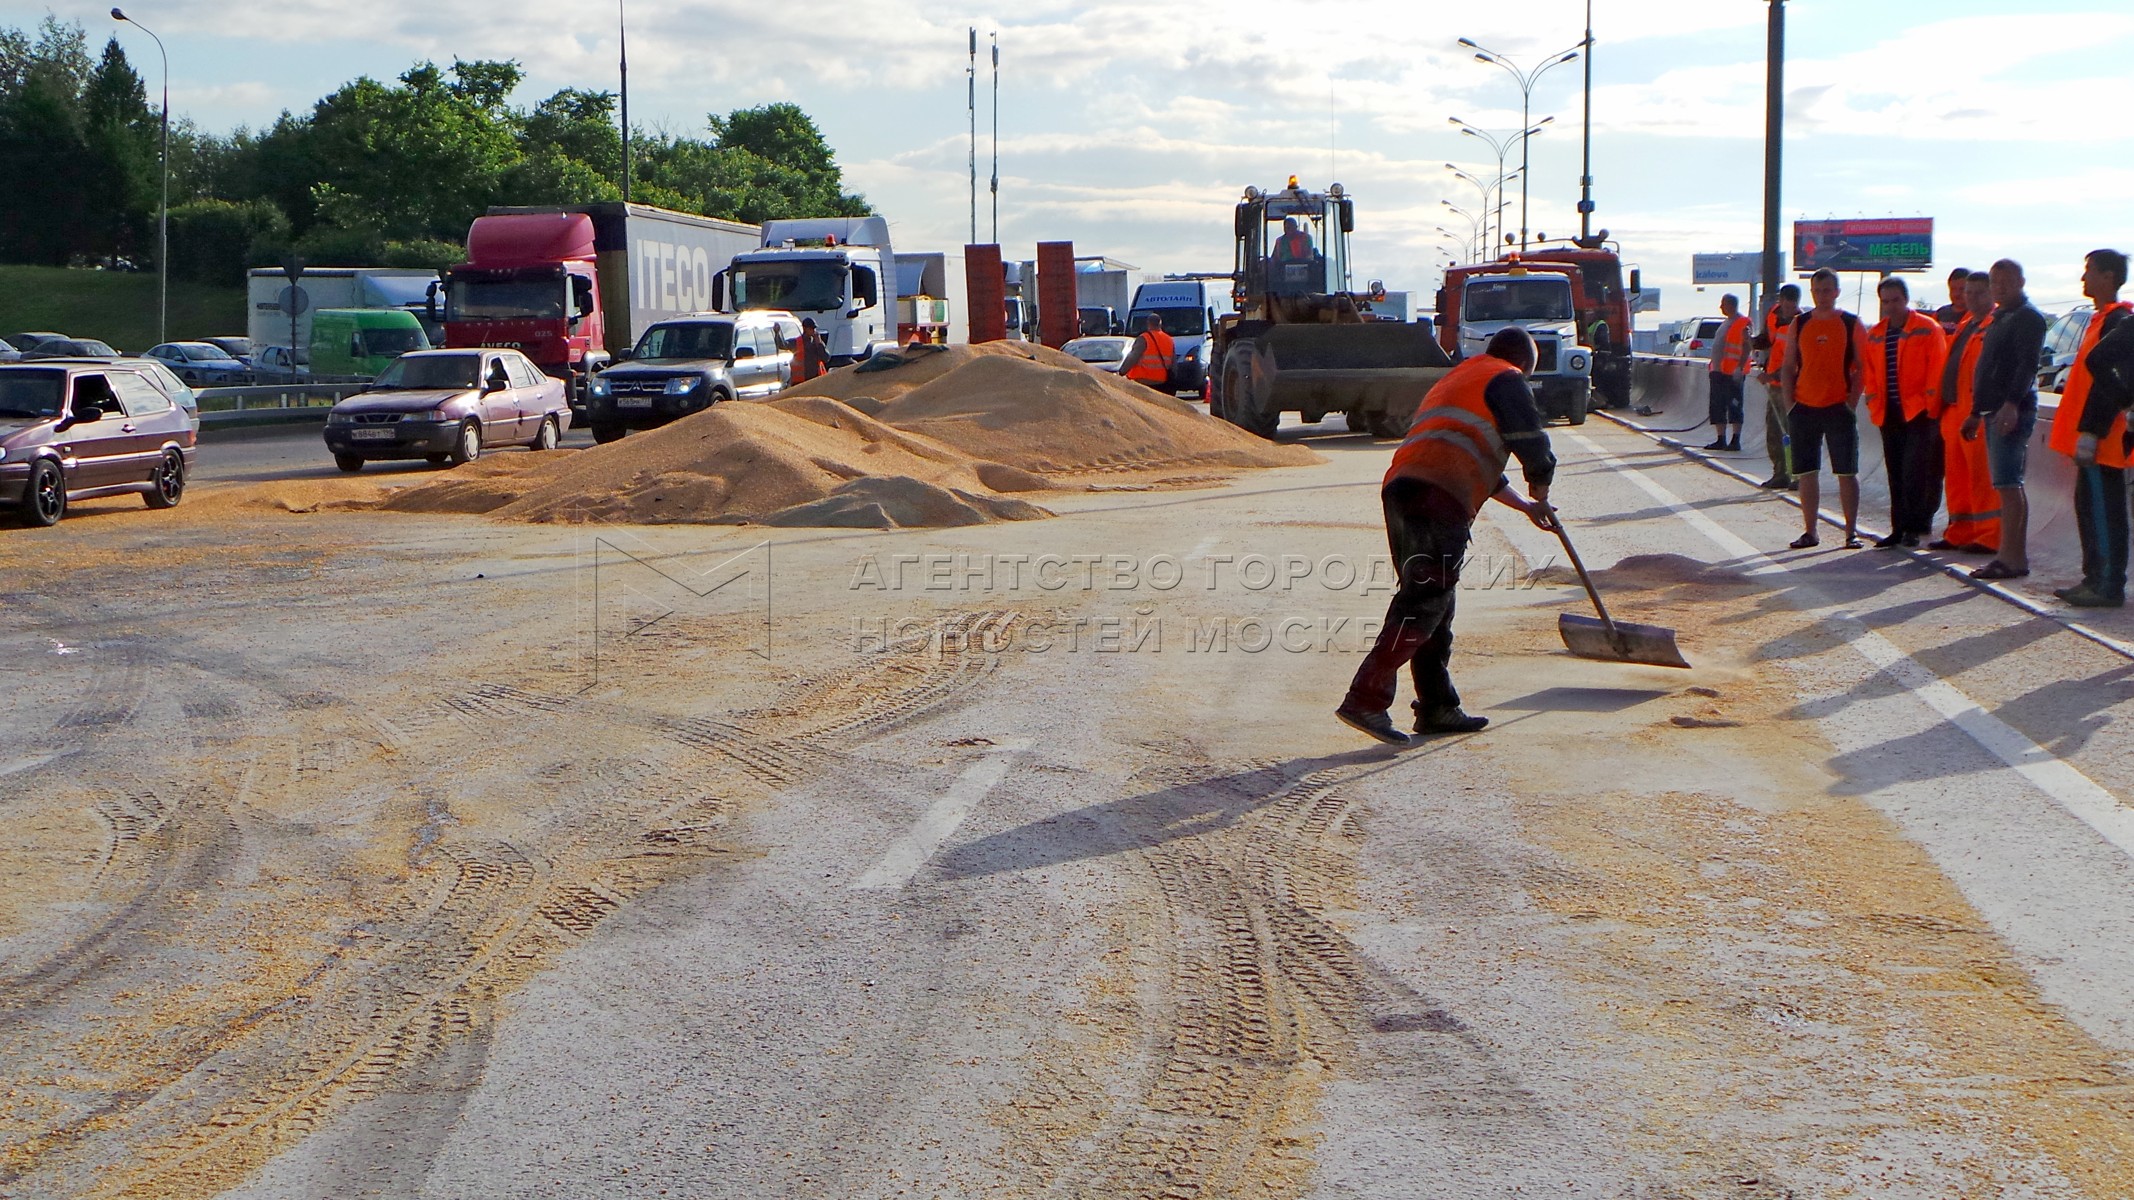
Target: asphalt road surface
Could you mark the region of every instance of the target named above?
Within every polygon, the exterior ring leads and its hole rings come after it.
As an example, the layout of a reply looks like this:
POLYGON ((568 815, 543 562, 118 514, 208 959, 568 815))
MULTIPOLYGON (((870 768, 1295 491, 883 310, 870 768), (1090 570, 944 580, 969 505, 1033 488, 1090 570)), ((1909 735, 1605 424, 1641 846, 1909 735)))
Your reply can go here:
POLYGON ((2134 662, 1898 552, 1788 551, 1796 509, 1599 420, 1553 433, 1564 467, 1555 495, 1619 616, 1679 628, 1690 672, 1572 659, 1553 624, 1586 604, 1552 539, 1499 509, 1482 522, 1460 599, 1454 675, 1488 731, 1388 752, 1331 719, 1385 595, 1376 482, 1389 447, 1327 429, 1304 434, 1326 462, 1201 485, 1055 496, 1056 520, 922 532, 571 528, 355 511, 259 511, 226 502, 249 482, 323 469, 300 437, 211 446, 197 496, 172 514, 101 502, 54 530, 4 534, 0 777, 0 1195, 124 1197, 1640 1197, 2127 1197, 2134 1181, 2134 756, 2123 732, 2134 662))

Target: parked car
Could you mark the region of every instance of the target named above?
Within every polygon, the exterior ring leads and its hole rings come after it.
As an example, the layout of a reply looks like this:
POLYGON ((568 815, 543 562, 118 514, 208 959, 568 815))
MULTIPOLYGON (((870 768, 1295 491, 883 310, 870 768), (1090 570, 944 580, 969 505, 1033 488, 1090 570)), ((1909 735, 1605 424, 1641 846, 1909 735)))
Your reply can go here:
POLYGON ((247 366, 251 367, 254 348, 254 344, 251 338, 243 336, 216 336, 200 339, 208 344, 215 346, 247 366))
POLYGON ((1691 318, 1678 323, 1670 336, 1670 343, 1663 352, 1682 357, 1708 359, 1712 356, 1714 345, 1725 325, 1725 318, 1717 316, 1691 318))
POLYGON ((65 335, 51 332, 24 332, 6 335, 5 340, 19 352, 26 353, 34 349, 41 343, 46 341, 64 339, 65 335))
POLYGON ((505 349, 424 350, 401 356, 380 372, 367 389, 339 402, 329 411, 323 440, 341 471, 356 472, 368 461, 423 458, 435 464, 461 464, 477 458, 486 447, 523 444, 536 451, 554 450, 571 421, 566 382, 543 375, 521 352, 505 349))
POLYGON ((2094 313, 2094 306, 2082 305, 2056 318, 2049 327, 2041 354, 2037 385, 2040 390, 2058 393, 2064 389, 2068 373, 2074 362, 2094 313))
POLYGON ((586 420, 597 442, 612 442, 632 429, 655 428, 724 400, 771 395, 790 384, 792 348, 802 331, 798 319, 781 310, 753 310, 735 314, 698 313, 662 321, 648 327, 624 361, 595 374, 587 389, 586 420))
POLYGON ((24 360, 65 357, 70 358, 107 358, 122 357, 121 352, 104 342, 95 339, 75 338, 51 338, 40 341, 33 349, 24 352, 24 360))
POLYGON ((398 309, 323 309, 314 311, 309 341, 309 360, 315 372, 324 376, 375 377, 403 354, 432 348, 420 322, 412 313, 398 309))
POLYGON ((248 366, 220 347, 204 341, 163 343, 146 351, 144 356, 162 361, 186 383, 208 386, 232 386, 252 382, 252 372, 248 366))
POLYGON ((13 509, 29 526, 51 526, 63 518, 70 501, 138 492, 151 508, 170 508, 180 502, 195 458, 197 427, 190 414, 143 369, 119 362, 46 361, 0 365, 0 504, 13 509))
POLYGON ((0 363, 19 361, 22 356, 20 351, 4 340, 0 340, 0 363))
POLYGON ((260 380, 268 382, 287 381, 293 376, 301 378, 309 375, 309 351, 300 348, 293 353, 289 347, 276 345, 267 345, 257 348, 254 357, 254 373, 260 380))
POLYGON ((1134 342, 1134 338, 1119 336, 1092 336, 1072 339, 1062 346, 1063 352, 1080 360, 1100 371, 1116 374, 1120 371, 1126 354, 1134 342))

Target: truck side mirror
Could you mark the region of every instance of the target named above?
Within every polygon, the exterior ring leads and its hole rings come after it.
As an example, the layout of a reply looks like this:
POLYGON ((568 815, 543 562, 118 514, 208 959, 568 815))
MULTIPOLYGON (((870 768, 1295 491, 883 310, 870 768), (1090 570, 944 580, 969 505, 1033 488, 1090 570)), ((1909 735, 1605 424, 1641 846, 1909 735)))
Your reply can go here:
POLYGON ((727 303, 728 277, 730 273, 724 269, 714 273, 712 280, 712 311, 724 312, 731 311, 727 303))
POLYGON ((751 345, 740 345, 733 350, 732 361, 756 357, 756 349, 751 345))
POLYGON ((1629 282, 1629 290, 1633 293, 1637 293, 1642 292, 1641 279, 1641 270, 1634 268, 1630 271, 1629 282))
POLYGON ((1344 233, 1352 233, 1354 226, 1354 219, 1353 200, 1344 199, 1339 202, 1338 213, 1340 230, 1344 233))

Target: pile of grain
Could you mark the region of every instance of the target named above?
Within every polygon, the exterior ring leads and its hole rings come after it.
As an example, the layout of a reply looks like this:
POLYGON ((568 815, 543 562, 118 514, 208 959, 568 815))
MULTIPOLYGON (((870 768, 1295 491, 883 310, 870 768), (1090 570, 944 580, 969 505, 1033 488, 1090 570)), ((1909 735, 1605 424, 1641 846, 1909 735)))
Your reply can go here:
POLYGON ((395 492, 379 505, 392 511, 482 513, 501 519, 536 522, 703 523, 806 523, 809 515, 835 515, 831 524, 854 524, 865 516, 875 526, 942 525, 1050 516, 1035 505, 998 502, 993 493, 1050 489, 1051 481, 1001 464, 976 462, 959 452, 892 428, 832 400, 815 398, 787 404, 729 403, 652 431, 591 450, 540 457, 524 469, 448 480, 395 492), (868 493, 833 512, 810 507, 844 494, 848 484, 883 477, 921 485, 868 493))
POLYGON ((1247 468, 1305 465, 1319 460, 1304 447, 1270 443, 1205 414, 1195 406, 1118 377, 1093 370, 1072 357, 1036 344, 998 342, 937 349, 887 371, 840 370, 786 394, 790 396, 827 396, 852 403, 890 425, 952 447, 974 457, 1055 475, 1192 466, 1247 468))

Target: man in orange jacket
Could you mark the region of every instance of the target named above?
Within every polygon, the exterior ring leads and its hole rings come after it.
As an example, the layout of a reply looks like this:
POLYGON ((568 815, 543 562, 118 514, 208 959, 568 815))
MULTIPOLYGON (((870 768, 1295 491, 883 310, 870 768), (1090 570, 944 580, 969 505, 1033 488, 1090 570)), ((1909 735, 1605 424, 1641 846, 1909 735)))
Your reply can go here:
POLYGON ((1121 375, 1159 391, 1169 391, 1176 360, 1175 342, 1164 330, 1159 316, 1151 312, 1146 318, 1144 329, 1129 348, 1122 361, 1121 375))
POLYGON ((1891 533, 1875 542, 1877 548, 1916 547, 1931 528, 1942 499, 1943 447, 1938 419, 1941 407, 1940 386, 1947 353, 1946 337, 1934 318, 1911 309, 1908 285, 1893 275, 1877 284, 1881 320, 1870 330, 1865 392, 1871 421, 1880 429, 1892 506, 1891 533))
POLYGON ((2133 306, 2118 298, 2128 274, 2128 256, 2114 249, 2092 251, 2086 258, 2081 287, 2096 308, 2072 364, 2048 437, 2048 448, 2073 457, 2076 467, 2075 513, 2082 550, 2084 580, 2078 586, 2055 590, 2058 596, 2075 607, 2121 607, 2124 603, 2129 547, 2129 508, 2125 414, 2099 403, 2092 412, 2089 402, 2094 375, 2086 359, 2102 338, 2127 317, 2133 306))
POLYGON ((1739 452, 1742 427, 1745 383, 1750 364, 1750 320, 1740 313, 1739 298, 1729 293, 1721 298, 1722 326, 1715 339, 1708 367, 1709 417, 1716 434, 1714 442, 1703 448, 1707 450, 1739 452))
POLYGON ((1411 670, 1417 694, 1415 731, 1419 734, 1475 732, 1487 725, 1487 718, 1465 714, 1449 674, 1454 595, 1476 515, 1491 498, 1523 513, 1539 528, 1554 529, 1547 493, 1557 465, 1526 379, 1538 359, 1532 337, 1514 325, 1495 332, 1482 354, 1465 360, 1428 391, 1392 461, 1380 491, 1389 544, 1400 582, 1383 627, 1335 714, 1342 722, 1389 745, 1407 745, 1410 739, 1395 727, 1388 713, 1403 666, 1411 670), (1529 496, 1519 497, 1503 472, 1514 455, 1519 459, 1529 496))
POLYGON ((1940 424, 1944 451, 1944 474, 1948 520, 1942 538, 1928 544, 1930 550, 1996 554, 2000 547, 2000 498, 1992 485, 1984 441, 1964 438, 1963 429, 1972 408, 1972 384, 1985 333, 1995 314, 1988 272, 1972 271, 1964 288, 1965 311, 1949 344, 1940 391, 1943 410, 1940 424))

